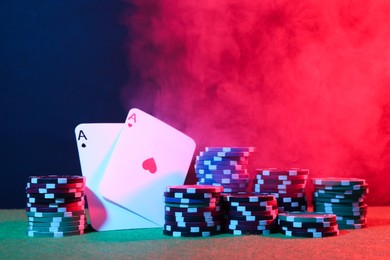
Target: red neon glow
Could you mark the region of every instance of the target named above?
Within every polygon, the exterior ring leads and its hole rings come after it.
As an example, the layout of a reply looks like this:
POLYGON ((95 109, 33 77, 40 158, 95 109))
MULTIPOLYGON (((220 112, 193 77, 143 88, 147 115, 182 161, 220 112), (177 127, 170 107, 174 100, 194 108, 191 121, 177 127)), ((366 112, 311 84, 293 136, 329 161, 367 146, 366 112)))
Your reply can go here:
POLYGON ((134 75, 123 90, 123 101, 126 108, 139 107, 184 132, 195 139, 199 148, 206 146, 257 146, 258 150, 251 161, 255 167, 303 167, 311 169, 311 177, 328 176, 348 176, 366 179, 370 187, 370 194, 367 201, 372 204, 390 204, 390 73, 390 2, 385 0, 375 1, 286 1, 254 1, 250 0, 232 1, 227 0, 215 1, 179 1, 135 0, 133 10, 122 17, 129 29, 128 56, 130 75, 134 75))

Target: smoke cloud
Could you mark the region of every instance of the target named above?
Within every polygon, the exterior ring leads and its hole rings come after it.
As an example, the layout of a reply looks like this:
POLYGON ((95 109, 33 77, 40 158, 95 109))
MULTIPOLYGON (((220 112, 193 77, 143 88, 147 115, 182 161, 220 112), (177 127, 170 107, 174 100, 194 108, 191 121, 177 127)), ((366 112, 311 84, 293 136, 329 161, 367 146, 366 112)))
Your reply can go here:
POLYGON ((207 146, 256 146, 258 150, 251 160, 253 167, 295 167, 310 168, 312 177, 335 176, 365 178, 370 186, 369 204, 390 204, 389 188, 390 184, 390 36, 390 1, 313 1, 281 1, 224 0, 218 1, 186 0, 180 1, 134 0, 129 2, 133 7, 121 17, 122 22, 128 26, 129 38, 127 45, 130 78, 122 93, 123 104, 126 108, 137 107, 152 114, 194 138, 199 150, 207 146))

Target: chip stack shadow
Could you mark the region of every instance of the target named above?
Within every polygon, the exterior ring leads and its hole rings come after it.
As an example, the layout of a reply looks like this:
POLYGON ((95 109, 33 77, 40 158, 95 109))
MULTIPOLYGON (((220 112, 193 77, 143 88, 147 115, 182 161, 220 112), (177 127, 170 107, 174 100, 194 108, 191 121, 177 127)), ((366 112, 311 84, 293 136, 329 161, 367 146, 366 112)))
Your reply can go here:
POLYGON ((364 179, 352 178, 328 177, 324 178, 313 178, 312 183, 314 184, 313 199, 313 208, 315 212, 320 212, 336 214, 337 216, 337 222, 340 229, 358 229, 367 227, 367 211, 368 207, 365 202, 365 198, 368 193, 368 185, 364 179))
POLYGON ((219 186, 205 185, 182 185, 178 186, 168 186, 163 198, 165 203, 165 223, 163 229, 163 234, 175 237, 206 237, 220 234, 221 230, 221 214, 220 201, 223 188, 219 186))
POLYGON ((254 191, 260 193, 271 193, 277 198, 279 212, 302 211, 307 211, 306 193, 305 191, 307 181, 309 174, 309 169, 286 169, 268 168, 266 169, 256 169, 256 177, 254 185, 254 191))
POLYGON ((29 181, 26 188, 27 202, 26 212, 28 220, 28 224, 27 235, 31 237, 60 237, 83 234, 88 225, 85 210, 85 178, 80 176, 60 175, 50 175, 46 176, 33 176, 29 177, 29 181))
POLYGON ((199 156, 196 157, 195 168, 196 177, 198 178, 197 184, 202 185, 207 185, 222 186, 224 189, 224 193, 246 192, 247 191, 250 179, 248 169, 248 164, 249 158, 256 149, 255 147, 206 147, 205 150, 200 152, 199 156))

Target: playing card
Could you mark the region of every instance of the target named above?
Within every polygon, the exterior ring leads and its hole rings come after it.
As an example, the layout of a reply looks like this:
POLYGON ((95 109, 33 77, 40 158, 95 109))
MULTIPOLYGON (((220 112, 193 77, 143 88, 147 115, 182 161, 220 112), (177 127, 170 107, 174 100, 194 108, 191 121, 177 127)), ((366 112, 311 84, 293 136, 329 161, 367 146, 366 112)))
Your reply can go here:
POLYGON ((86 177, 86 196, 87 200, 91 225, 96 230, 101 231, 125 229, 159 227, 155 223, 151 222, 131 211, 104 199, 98 189, 100 183, 105 171, 120 132, 125 124, 81 124, 76 127, 75 132, 80 161, 82 171, 82 175, 86 177))
POLYGON ((100 192, 106 198, 140 215, 161 226, 164 224, 164 212, 163 193, 168 185, 181 185, 184 183, 195 148, 195 143, 193 139, 165 123, 150 115, 136 108, 130 110, 124 127, 117 141, 116 147, 113 151, 100 185, 100 192))

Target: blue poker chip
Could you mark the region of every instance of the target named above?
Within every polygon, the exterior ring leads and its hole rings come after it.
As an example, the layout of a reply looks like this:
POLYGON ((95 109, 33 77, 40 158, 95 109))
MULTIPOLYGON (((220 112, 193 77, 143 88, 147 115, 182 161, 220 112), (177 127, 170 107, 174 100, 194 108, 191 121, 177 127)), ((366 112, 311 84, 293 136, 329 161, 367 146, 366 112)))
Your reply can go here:
POLYGON ((213 179, 207 178, 198 178, 198 181, 204 183, 208 183, 208 182, 212 183, 214 182, 224 184, 242 184, 247 185, 249 182, 249 178, 238 179, 222 178, 211 178, 213 179))
POLYGON ((248 170, 247 169, 241 170, 234 170, 228 169, 218 170, 200 169, 195 169, 195 173, 198 174, 221 174, 225 175, 238 174, 249 174, 248 170))
POLYGON ((208 165, 209 166, 229 166, 244 165, 248 165, 248 160, 244 161, 228 160, 222 161, 204 160, 196 160, 195 165, 204 166, 208 165))
POLYGON ((205 170, 246 170, 249 168, 245 165, 209 165, 195 164, 194 167, 194 169, 205 170))
POLYGON ((231 175, 223 174, 214 174, 210 173, 208 174, 197 174, 195 175, 199 178, 211 179, 218 180, 226 179, 235 180, 249 180, 250 177, 249 174, 229 174, 231 175))
POLYGON ((232 161, 241 162, 248 162, 248 157, 237 156, 235 157, 229 157, 213 156, 209 156, 203 155, 205 156, 196 156, 196 161, 211 161, 216 163, 219 162, 228 162, 232 161))
POLYGON ((249 157, 253 154, 250 152, 230 152, 206 151, 202 151, 204 152, 200 152, 200 156, 205 156, 212 157, 210 156, 225 157, 249 157))
POLYGON ((206 146, 205 151, 210 152, 253 152, 251 153, 256 152, 256 147, 207 147, 206 146))

